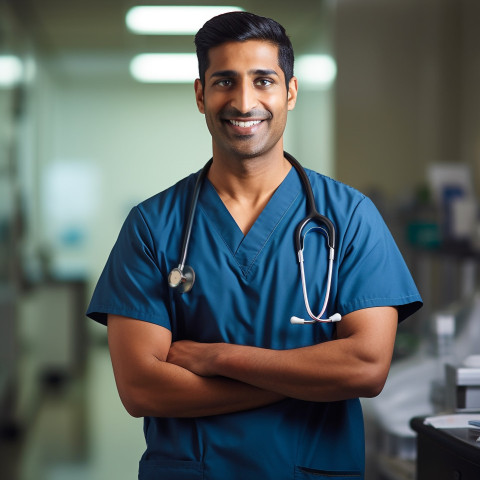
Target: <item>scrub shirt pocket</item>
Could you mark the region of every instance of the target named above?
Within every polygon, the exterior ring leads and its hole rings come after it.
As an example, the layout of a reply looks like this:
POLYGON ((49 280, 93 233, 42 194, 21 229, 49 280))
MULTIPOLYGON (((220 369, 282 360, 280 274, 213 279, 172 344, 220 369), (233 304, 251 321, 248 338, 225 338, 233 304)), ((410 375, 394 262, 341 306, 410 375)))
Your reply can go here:
POLYGON ((150 460, 144 460, 140 461, 139 470, 139 480, 156 480, 160 479, 171 480, 203 480, 204 476, 204 466, 202 462, 194 461, 165 460, 154 459, 150 460))
POLYGON ((361 473, 357 471, 332 471, 320 470, 304 467, 296 466, 294 479, 297 480, 363 480, 363 477, 361 473))

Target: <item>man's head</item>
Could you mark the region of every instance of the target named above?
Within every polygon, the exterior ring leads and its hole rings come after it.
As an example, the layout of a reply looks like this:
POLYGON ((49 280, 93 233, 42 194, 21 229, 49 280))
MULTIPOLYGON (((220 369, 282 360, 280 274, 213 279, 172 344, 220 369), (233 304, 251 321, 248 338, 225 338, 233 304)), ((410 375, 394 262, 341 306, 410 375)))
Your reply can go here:
POLYGON ((283 27, 274 20, 246 12, 231 12, 214 17, 206 22, 204 26, 199 30, 195 37, 195 42, 199 68, 199 74, 202 85, 205 86, 205 73, 209 65, 209 50, 224 43, 234 41, 241 42, 249 40, 262 40, 271 43, 278 47, 278 64, 284 73, 287 89, 291 78, 293 77, 294 55, 292 44, 283 27))

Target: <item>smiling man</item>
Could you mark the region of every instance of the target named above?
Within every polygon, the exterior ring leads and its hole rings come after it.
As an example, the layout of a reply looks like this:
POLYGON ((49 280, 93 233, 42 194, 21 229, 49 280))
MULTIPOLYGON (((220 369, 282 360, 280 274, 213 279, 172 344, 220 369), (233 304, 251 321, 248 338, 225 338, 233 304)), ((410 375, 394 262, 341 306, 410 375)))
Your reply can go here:
POLYGON ((108 325, 109 346, 119 394, 130 415, 145 417, 146 450, 140 462, 139 479, 269 480, 364 477, 364 447, 362 414, 358 397, 378 395, 389 371, 397 324, 421 306, 421 298, 385 224, 370 200, 355 190, 312 171, 305 171, 284 151, 283 136, 289 110, 294 108, 297 96, 297 80, 293 74, 293 49, 283 27, 273 20, 241 11, 212 18, 195 36, 200 76, 195 82, 195 97, 199 111, 204 114, 212 139, 213 158, 206 167, 132 209, 107 262, 87 312, 91 318, 108 325), (311 197, 323 219, 311 229, 304 255, 309 284, 302 293, 303 271, 299 271, 295 246, 296 227, 311 213, 311 197), (313 325, 298 326, 288 320, 296 314, 312 318, 313 325), (308 305, 307 296, 315 308, 325 307, 316 318, 308 305), (326 243, 324 236, 328 224, 332 226, 326 243), (186 254, 195 274, 184 263, 186 254), (191 217, 191 233, 184 222, 191 217))

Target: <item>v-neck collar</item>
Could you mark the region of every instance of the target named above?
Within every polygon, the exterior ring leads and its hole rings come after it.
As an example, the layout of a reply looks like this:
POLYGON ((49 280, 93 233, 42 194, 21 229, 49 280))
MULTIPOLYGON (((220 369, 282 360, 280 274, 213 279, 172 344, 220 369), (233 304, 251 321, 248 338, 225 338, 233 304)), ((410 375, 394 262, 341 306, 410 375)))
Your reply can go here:
POLYGON ((292 167, 246 235, 245 236, 219 196, 212 183, 206 178, 199 199, 199 207, 205 212, 213 227, 222 238, 239 265, 244 275, 247 276, 256 259, 299 194, 302 190, 302 185, 296 170, 292 167))

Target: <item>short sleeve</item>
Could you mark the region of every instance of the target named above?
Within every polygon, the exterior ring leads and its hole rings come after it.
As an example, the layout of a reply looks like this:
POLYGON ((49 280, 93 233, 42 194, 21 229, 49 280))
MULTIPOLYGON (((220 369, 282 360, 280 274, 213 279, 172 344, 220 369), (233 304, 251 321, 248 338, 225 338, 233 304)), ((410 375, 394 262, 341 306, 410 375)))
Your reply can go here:
POLYGON ((170 329, 170 315, 168 309, 168 295, 165 277, 159 267, 150 230, 138 207, 134 207, 131 211, 124 223, 97 284, 87 311, 87 316, 94 320, 106 325, 107 321, 107 314, 119 315, 155 323, 170 329))
POLYGON ((364 197, 357 206, 345 233, 340 257, 337 306, 343 314, 365 308, 383 306, 396 306, 399 312, 399 321, 403 320, 419 309, 422 305, 422 301, 416 286, 400 252, 389 230, 379 212, 370 200, 364 197))

